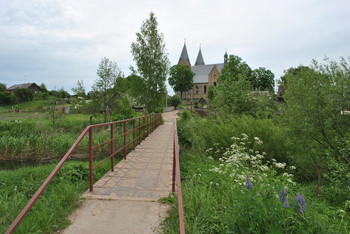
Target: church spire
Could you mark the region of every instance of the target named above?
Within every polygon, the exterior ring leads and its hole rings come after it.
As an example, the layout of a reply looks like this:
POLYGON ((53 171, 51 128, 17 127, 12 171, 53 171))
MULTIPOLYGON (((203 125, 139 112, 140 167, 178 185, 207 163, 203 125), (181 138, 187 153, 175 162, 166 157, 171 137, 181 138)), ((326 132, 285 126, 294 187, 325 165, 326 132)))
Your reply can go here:
POLYGON ((226 64, 228 60, 228 58, 227 49, 225 50, 224 59, 224 64, 226 64))
POLYGON ((201 50, 201 45, 197 56, 197 58, 195 64, 195 66, 201 65, 205 65, 201 50))
POLYGON ((179 59, 178 64, 187 65, 191 66, 191 65, 187 51, 186 44, 186 40, 185 40, 183 48, 179 59))

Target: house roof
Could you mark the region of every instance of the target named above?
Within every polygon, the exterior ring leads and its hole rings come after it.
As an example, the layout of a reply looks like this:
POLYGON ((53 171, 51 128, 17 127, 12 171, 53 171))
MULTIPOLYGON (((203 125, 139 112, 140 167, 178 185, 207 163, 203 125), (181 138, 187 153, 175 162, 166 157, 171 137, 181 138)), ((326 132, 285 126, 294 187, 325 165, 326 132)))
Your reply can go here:
POLYGON ((199 52, 197 56, 196 63, 195 61, 195 66, 201 65, 205 65, 201 50, 201 49, 200 47, 199 52))
POLYGON ((17 84, 12 86, 7 89, 9 91, 19 88, 23 88, 27 89, 33 85, 37 86, 38 87, 36 84, 37 83, 26 83, 24 84, 17 84))
POLYGON ((205 65, 191 66, 191 69, 194 74, 193 83, 208 83, 208 78, 209 74, 215 66, 217 68, 220 73, 224 66, 224 64, 222 63, 220 64, 213 64, 205 65))

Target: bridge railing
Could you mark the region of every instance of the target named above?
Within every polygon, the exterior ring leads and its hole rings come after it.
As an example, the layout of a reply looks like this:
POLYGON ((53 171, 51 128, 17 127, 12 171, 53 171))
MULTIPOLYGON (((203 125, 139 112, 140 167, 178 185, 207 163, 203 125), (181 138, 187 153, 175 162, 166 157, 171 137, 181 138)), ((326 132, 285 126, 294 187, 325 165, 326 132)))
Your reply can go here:
POLYGON ((183 205, 182 190, 181 181, 180 170, 179 153, 180 147, 179 148, 177 128, 175 120, 174 137, 174 141, 173 162, 173 175, 172 192, 177 194, 178 201, 178 205, 179 227, 180 234, 185 234, 184 216, 183 205))
POLYGON ((6 234, 15 232, 15 230, 44 191, 64 164, 70 157, 73 152, 86 135, 89 135, 89 155, 90 191, 93 191, 93 170, 109 159, 111 163, 111 170, 114 171, 114 156, 119 152, 123 151, 124 158, 126 158, 126 154, 128 149, 135 146, 140 143, 142 139, 152 132, 156 127, 160 125, 162 119, 161 114, 150 114, 150 115, 124 120, 87 126, 82 132, 73 144, 46 179, 12 223, 5 233, 6 234), (109 139, 99 144, 94 145, 94 129, 101 128, 106 128, 110 131, 110 135, 109 139), (94 151, 108 144, 110 145, 110 155, 108 156, 96 165, 94 165, 94 151), (122 147, 115 147, 118 139, 122 139, 122 147), (121 132, 117 132, 119 128, 121 132))

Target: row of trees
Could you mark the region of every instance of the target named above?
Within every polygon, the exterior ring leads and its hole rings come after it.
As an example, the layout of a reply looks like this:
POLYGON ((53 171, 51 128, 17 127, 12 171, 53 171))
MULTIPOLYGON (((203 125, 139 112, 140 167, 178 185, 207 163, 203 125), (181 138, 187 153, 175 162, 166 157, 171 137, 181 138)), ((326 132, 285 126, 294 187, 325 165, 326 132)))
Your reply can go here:
MULTIPOLYGON (((226 82, 228 84, 239 81, 244 81, 244 86, 247 86, 250 90, 267 91, 273 92, 274 88, 274 74, 269 70, 263 67, 259 67, 258 69, 252 70, 247 63, 243 62, 241 58, 235 55, 231 55, 220 76, 219 82, 226 82)), ((169 84, 173 87, 174 91, 179 92, 182 98, 182 93, 192 89, 193 85, 193 78, 195 74, 191 70, 191 68, 187 65, 182 65, 174 65, 170 70, 169 84)))

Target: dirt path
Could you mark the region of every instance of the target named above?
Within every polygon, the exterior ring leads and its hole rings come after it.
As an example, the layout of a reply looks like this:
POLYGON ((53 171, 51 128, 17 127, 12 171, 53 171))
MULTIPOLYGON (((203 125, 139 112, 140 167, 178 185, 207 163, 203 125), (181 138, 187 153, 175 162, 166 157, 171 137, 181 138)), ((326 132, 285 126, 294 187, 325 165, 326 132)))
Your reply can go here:
POLYGON ((72 223, 63 233, 126 233, 130 234, 135 233, 153 233, 159 231, 159 225, 161 221, 165 219, 169 206, 157 202, 160 198, 165 197, 171 192, 172 175, 173 137, 174 123, 177 111, 163 113, 164 125, 160 126, 151 134, 133 151, 127 155, 127 159, 122 161, 115 166, 114 172, 109 172, 98 181, 95 184, 93 192, 86 191, 82 197, 86 198, 81 207, 70 216, 72 223))

